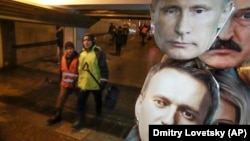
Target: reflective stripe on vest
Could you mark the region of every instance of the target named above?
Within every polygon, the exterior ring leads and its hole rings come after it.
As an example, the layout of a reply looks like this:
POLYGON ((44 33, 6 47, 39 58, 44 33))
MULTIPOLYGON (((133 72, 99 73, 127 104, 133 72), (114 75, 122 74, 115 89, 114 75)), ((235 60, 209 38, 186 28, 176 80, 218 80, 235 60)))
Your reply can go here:
POLYGON ((73 73, 67 72, 63 72, 62 75, 65 76, 76 77, 79 76, 73 73))
POLYGON ((63 77, 62 81, 64 82, 73 83, 75 77, 79 76, 73 73, 67 72, 63 72, 62 75, 63 76, 62 79, 63 77))
POLYGON ((61 66, 62 75, 61 80, 61 86, 64 87, 73 87, 73 83, 75 79, 76 80, 78 76, 76 73, 77 71, 77 67, 78 59, 77 57, 73 59, 69 67, 67 67, 67 63, 66 60, 65 55, 62 57, 61 66))

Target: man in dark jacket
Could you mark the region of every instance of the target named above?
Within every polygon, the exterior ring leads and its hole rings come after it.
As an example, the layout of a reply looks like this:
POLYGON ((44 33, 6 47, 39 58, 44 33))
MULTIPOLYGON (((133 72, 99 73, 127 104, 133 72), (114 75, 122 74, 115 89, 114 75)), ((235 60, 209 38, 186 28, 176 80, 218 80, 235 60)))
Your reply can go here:
POLYGON ((117 31, 115 33, 115 43, 116 47, 115 45, 116 49, 116 55, 120 56, 121 54, 121 47, 124 45, 125 41, 125 35, 121 26, 119 26, 117 31))
POLYGON ((112 23, 111 22, 108 30, 108 34, 109 33, 111 37, 110 40, 110 45, 113 45, 114 43, 114 37, 116 30, 116 28, 114 24, 112 23))
POLYGON ((58 26, 56 26, 56 31, 57 29, 56 36, 56 40, 58 48, 58 63, 60 63, 61 59, 61 58, 63 55, 63 51, 64 37, 64 32, 62 27, 58 26))

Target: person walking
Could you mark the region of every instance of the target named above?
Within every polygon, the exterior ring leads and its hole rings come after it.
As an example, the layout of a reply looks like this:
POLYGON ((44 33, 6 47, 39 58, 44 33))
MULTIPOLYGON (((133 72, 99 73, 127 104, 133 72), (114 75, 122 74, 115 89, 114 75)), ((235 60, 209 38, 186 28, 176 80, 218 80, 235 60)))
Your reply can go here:
POLYGON ((86 114, 87 110, 87 101, 90 93, 94 94, 96 113, 96 117, 97 121, 101 121, 102 117, 102 105, 103 107, 102 94, 104 89, 106 85, 108 80, 109 74, 108 66, 105 53, 102 51, 100 47, 96 45, 96 41, 94 35, 90 33, 86 33, 88 34, 83 35, 82 40, 83 49, 79 56, 79 60, 78 71, 79 75, 78 80, 78 84, 79 91, 77 97, 77 112, 78 116, 77 121, 71 126, 75 129, 79 129, 83 127, 86 114))
POLYGON ((122 28, 120 25, 115 33, 115 43, 116 55, 120 56, 121 54, 121 49, 125 42, 125 33, 124 33, 122 28))
POLYGON ((75 50, 74 48, 74 44, 71 42, 69 41, 65 43, 65 53, 63 57, 61 59, 61 70, 62 74, 61 79, 62 77, 60 84, 60 90, 57 98, 55 108, 56 106, 56 110, 54 115, 48 119, 48 125, 52 125, 57 123, 61 121, 62 118, 61 117, 64 106, 65 103, 69 95, 73 93, 77 79, 78 74, 77 73, 78 58, 78 54, 75 50))
POLYGON ((129 25, 127 24, 123 27, 123 31, 125 35, 124 40, 124 45, 128 44, 127 43, 128 38, 129 34, 129 25))
POLYGON ((114 44, 114 37, 116 30, 116 28, 114 24, 112 23, 111 22, 108 30, 109 35, 110 33, 110 37, 109 44, 112 45, 114 44))
POLYGON ((146 38, 148 33, 150 29, 148 25, 147 24, 143 24, 140 28, 141 44, 141 45, 145 45, 145 38, 146 38))

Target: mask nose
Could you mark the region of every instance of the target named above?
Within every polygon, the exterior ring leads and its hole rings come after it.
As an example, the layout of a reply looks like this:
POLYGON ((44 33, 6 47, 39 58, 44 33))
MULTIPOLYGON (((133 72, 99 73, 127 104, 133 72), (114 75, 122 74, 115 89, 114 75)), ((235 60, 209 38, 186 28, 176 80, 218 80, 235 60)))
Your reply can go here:
POLYGON ((182 36, 186 34, 190 34, 191 30, 190 19, 188 17, 190 16, 182 14, 177 20, 176 22, 175 31, 178 35, 182 36))

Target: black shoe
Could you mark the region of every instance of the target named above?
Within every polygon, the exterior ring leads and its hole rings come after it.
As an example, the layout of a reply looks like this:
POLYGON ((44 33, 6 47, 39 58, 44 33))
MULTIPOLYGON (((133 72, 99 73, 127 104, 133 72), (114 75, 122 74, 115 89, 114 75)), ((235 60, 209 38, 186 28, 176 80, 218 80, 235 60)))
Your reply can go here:
POLYGON ((49 118, 47 122, 48 125, 53 125, 61 121, 61 116, 54 116, 50 118, 49 118))
POLYGON ((81 129, 82 127, 83 129, 83 124, 84 126, 83 121, 81 121, 77 120, 72 126, 72 128, 76 129, 77 130, 81 129))

